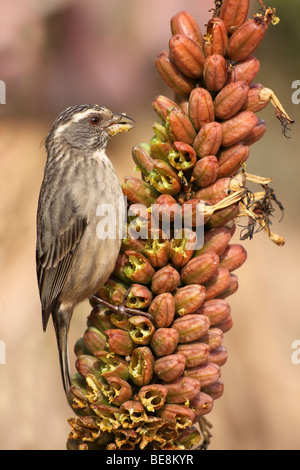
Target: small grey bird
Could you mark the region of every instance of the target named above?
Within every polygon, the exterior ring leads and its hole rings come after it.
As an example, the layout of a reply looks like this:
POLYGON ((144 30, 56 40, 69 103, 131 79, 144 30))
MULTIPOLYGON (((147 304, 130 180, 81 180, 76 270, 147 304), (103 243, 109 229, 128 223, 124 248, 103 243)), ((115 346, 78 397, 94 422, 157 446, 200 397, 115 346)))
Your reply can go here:
POLYGON ((124 205, 121 188, 115 171, 105 152, 109 137, 130 130, 135 122, 130 118, 122 114, 112 113, 109 109, 95 105, 79 105, 70 107, 61 113, 55 121, 46 140, 47 160, 38 202, 36 259, 38 283, 41 301, 43 329, 45 330, 51 313, 56 335, 63 383, 66 394, 70 386, 69 363, 67 337, 73 310, 78 303, 92 296, 108 279, 114 268, 121 244, 118 228, 123 225, 124 205), (115 210, 116 220, 110 220, 116 227, 115 237, 100 238, 97 230, 99 207, 106 203, 115 210))

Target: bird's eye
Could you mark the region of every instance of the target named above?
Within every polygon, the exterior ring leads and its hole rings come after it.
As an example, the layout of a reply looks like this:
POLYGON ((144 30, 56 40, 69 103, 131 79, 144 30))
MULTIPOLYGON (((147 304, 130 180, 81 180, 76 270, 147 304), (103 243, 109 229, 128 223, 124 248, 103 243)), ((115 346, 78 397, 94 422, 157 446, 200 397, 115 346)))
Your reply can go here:
POLYGON ((93 125, 98 125, 100 121, 99 117, 94 116, 94 118, 93 116, 90 120, 90 123, 93 125))

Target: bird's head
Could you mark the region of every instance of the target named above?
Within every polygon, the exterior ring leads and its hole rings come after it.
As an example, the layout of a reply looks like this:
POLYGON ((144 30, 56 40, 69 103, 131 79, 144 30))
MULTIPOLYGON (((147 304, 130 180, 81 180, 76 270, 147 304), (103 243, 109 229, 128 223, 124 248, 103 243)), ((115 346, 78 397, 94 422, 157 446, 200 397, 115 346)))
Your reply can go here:
POLYGON ((47 151, 54 144, 62 143, 70 146, 83 152, 88 153, 105 147, 110 137, 122 132, 127 132, 133 127, 134 121, 126 115, 122 114, 114 113, 105 107, 97 105, 78 105, 69 107, 58 116, 53 125, 46 140, 46 145, 47 151))

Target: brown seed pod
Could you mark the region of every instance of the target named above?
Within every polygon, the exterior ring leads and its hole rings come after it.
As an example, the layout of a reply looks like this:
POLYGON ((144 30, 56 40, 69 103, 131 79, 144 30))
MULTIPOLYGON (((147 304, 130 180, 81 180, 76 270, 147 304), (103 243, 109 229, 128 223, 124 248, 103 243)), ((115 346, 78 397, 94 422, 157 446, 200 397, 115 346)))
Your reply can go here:
POLYGON ((195 412, 196 421, 199 417, 206 415, 212 411, 213 405, 213 398, 209 395, 205 393, 201 392, 192 400, 191 400, 190 405, 193 409, 195 412))
POLYGON ((174 15, 171 19, 171 30, 173 35, 178 34, 183 34, 191 39, 202 48, 204 40, 199 26, 194 18, 186 11, 182 11, 174 15))
POLYGON ((229 41, 227 52, 227 56, 232 60, 237 62, 242 61, 246 59, 250 56, 257 50, 263 39, 268 28, 268 24, 260 18, 255 18, 248 21, 238 28, 238 29, 231 37, 229 41))
MULTIPOLYGON (((244 144, 247 137, 243 139, 243 144, 239 143, 232 146, 224 149, 219 152, 218 157, 218 161, 219 167, 218 174, 218 178, 222 178, 232 176, 240 169, 242 164, 246 162, 250 154, 250 150, 248 145, 244 144)), ((252 132, 254 132, 254 128, 252 132)))
POLYGON ((224 267, 226 268, 231 272, 237 269, 243 265, 247 258, 247 253, 245 249, 242 245, 238 244, 229 244, 222 256, 220 258, 220 267, 224 267))
POLYGON ((247 98, 242 108, 243 111, 251 111, 255 113, 256 113, 264 109, 269 103, 269 101, 261 100, 260 96, 260 92, 264 87, 261 83, 257 83, 252 85, 251 84, 248 94, 247 98))
POLYGON ((211 326, 217 325, 221 322, 227 318, 231 311, 230 305, 226 300, 220 299, 213 299, 209 300, 206 300, 200 308, 195 313, 207 316, 209 318, 211 326))
POLYGON ((205 387, 214 383, 219 379, 221 374, 220 367, 213 363, 209 363, 192 368, 186 369, 184 373, 184 377, 190 377, 196 379, 200 383, 201 387, 205 387))
POLYGON ((215 55, 208 56, 204 64, 203 77, 205 85, 209 91, 214 92, 221 90, 224 86, 227 80, 228 76, 227 66, 225 58, 222 56, 217 54, 213 54, 215 55))
POLYGON ((180 274, 176 270, 176 269, 171 266, 165 266, 159 270, 155 273, 152 279, 151 289, 154 294, 161 294, 167 292, 174 292, 177 287, 180 281, 180 274))
POLYGON ((236 115, 232 118, 223 122, 222 125, 223 129, 222 146, 225 147, 229 147, 239 142, 251 132, 252 132, 256 125, 257 125, 258 119, 256 115, 250 111, 242 111, 236 115))
POLYGON ((220 17, 223 21, 226 27, 227 31, 229 35, 233 34, 246 20, 248 15, 250 4, 250 0, 242 0, 244 1, 236 0, 223 0, 222 6, 220 12, 220 17))
POLYGON ((241 81, 239 81, 227 85, 219 92, 214 101, 215 114, 218 119, 224 120, 229 119, 234 116, 237 112, 241 110, 248 96, 249 87, 241 81))
POLYGON ((169 383, 168 382, 163 384, 168 390, 166 401, 168 403, 176 403, 174 404, 184 403, 188 400, 195 398, 200 391, 200 385, 199 381, 191 377, 185 376, 187 377, 182 377, 173 382, 169 383))
POLYGON ((196 136, 196 132, 191 121, 187 115, 180 109, 172 109, 169 114, 166 123, 166 127, 170 138, 172 142, 180 141, 192 145, 196 136))
POLYGON ((215 17, 208 21, 206 33, 204 37, 205 40, 203 49, 206 57, 214 54, 218 54, 224 56, 225 56, 227 50, 228 44, 228 39, 226 27, 223 21, 219 17, 215 17))
POLYGON ((177 315, 181 316, 193 313, 201 306, 205 299, 206 295, 206 289, 202 285, 194 284, 195 285, 190 285, 179 288, 174 295, 175 307, 177 315))
POLYGON ((176 66, 170 58, 170 54, 169 50, 165 50, 158 55, 155 62, 156 67, 159 73, 163 79, 172 90, 177 94, 186 96, 190 94, 193 89, 195 85, 194 81, 183 74, 176 66))
POLYGON ((255 143, 261 139, 264 135, 267 129, 266 123, 263 119, 259 119, 257 124, 253 131, 244 138, 242 143, 249 146, 253 145, 255 143))
POLYGON ((183 34, 176 34, 171 37, 169 42, 170 54, 171 59, 182 73, 191 78, 200 78, 203 73, 203 68, 205 60, 205 56, 200 46, 196 44, 193 40, 183 34))
POLYGON ((176 319, 171 326, 178 332, 179 336, 179 343, 186 343, 198 340, 199 339, 206 334, 210 326, 210 322, 208 317, 203 315, 190 314, 176 319))
POLYGON ((194 367, 206 363, 210 353, 210 349, 208 344, 203 343, 201 337, 201 340, 189 343, 181 344, 178 345, 176 352, 183 355, 186 361, 186 367, 194 367))
POLYGON ((215 383, 205 387, 203 387, 203 392, 209 395, 213 400, 217 400, 218 399, 223 395, 224 391, 224 382, 220 379, 215 382, 215 383))
POLYGON ((218 269, 214 275, 209 281, 204 284, 206 291, 205 299, 208 300, 214 299, 217 296, 222 293, 225 289, 229 287, 230 283, 230 273, 228 269, 224 268, 218 268, 218 269))
POLYGON ((156 356, 164 356, 172 354, 175 350, 178 344, 179 340, 179 332, 174 328, 158 328, 155 332, 153 336, 151 344, 151 348, 156 356))
POLYGON ((196 87, 191 93, 189 99, 189 116, 192 123, 194 127, 197 131, 206 124, 215 120, 213 100, 209 91, 200 87, 196 87))
POLYGON ((153 317, 155 321, 157 328, 162 328, 170 326, 174 318, 175 314, 175 303, 173 295, 170 293, 164 293, 156 296, 153 300, 148 310, 148 311, 153 317))
POLYGON ((218 295, 218 298, 223 299, 225 299, 236 292, 237 291, 239 286, 238 281, 238 277, 234 274, 231 273, 230 276, 230 283, 227 289, 225 289, 222 293, 218 295))
POLYGON ((193 170, 192 175, 195 181, 200 187, 204 187, 209 185, 217 180, 219 169, 219 165, 216 156, 212 155, 207 155, 197 162, 193 170))
POLYGON ((260 69, 260 62, 255 56, 251 56, 246 59, 242 61, 238 62, 230 69, 228 78, 227 83, 234 83, 238 81, 242 81, 245 85, 250 86, 252 82, 258 73, 260 69))
POLYGON ((209 252, 215 252, 219 257, 223 254, 229 243, 231 239, 231 234, 229 230, 225 227, 221 227, 214 229, 205 231, 203 245, 201 249, 195 251, 195 256, 209 252))
POLYGON ((186 284, 202 284, 206 282, 214 275, 218 268, 219 262, 220 261, 219 257, 216 253, 212 252, 208 252, 198 256, 190 260, 186 266, 182 268, 181 273, 181 277, 182 281, 186 284))
POLYGON ((176 353, 178 354, 174 354, 162 357, 156 360, 154 364, 154 371, 157 377, 161 380, 165 382, 172 382, 177 379, 182 375, 185 368, 186 360, 184 355, 176 353))
POLYGON ((203 125, 196 137, 194 141, 193 146, 196 151, 198 157, 202 158, 209 155, 217 155, 221 145, 223 129, 221 124, 217 122, 210 122, 204 125, 203 125))

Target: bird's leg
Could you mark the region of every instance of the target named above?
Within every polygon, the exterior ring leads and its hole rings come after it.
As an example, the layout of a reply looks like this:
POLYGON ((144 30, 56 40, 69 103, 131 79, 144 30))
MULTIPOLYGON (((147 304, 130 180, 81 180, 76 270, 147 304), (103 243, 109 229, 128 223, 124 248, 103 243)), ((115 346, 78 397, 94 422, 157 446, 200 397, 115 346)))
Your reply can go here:
POLYGON ((151 314, 138 309, 134 309, 126 306, 126 301, 127 303, 128 295, 130 290, 129 288, 125 294, 122 304, 118 305, 114 305, 102 299, 95 295, 91 296, 91 300, 99 304, 106 306, 109 310, 106 315, 118 314, 124 317, 125 317, 129 318, 133 316, 138 315, 144 316, 149 319, 155 324, 155 320, 151 314))

